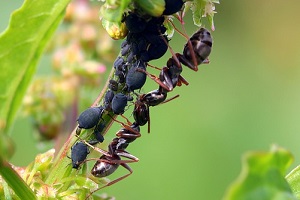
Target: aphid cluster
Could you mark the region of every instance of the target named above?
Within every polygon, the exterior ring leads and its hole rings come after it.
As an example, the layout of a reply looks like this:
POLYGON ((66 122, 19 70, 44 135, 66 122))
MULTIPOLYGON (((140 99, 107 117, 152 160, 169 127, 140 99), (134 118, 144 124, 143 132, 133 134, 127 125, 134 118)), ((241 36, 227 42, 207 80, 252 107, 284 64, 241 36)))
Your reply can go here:
MULTIPOLYGON (((172 91, 175 87, 184 84, 188 85, 188 82, 181 76, 182 68, 182 64, 197 72, 199 65, 206 61, 211 51, 212 43, 211 33, 202 27, 194 34, 190 37, 183 50, 182 54, 176 53, 167 61, 166 66, 161 69, 159 76, 153 75, 146 71, 149 61, 162 57, 169 47, 167 37, 163 34, 167 31, 163 24, 165 16, 155 17, 143 16, 136 12, 131 11, 123 18, 129 31, 125 41, 122 43, 120 54, 114 62, 115 71, 114 76, 109 82, 108 89, 104 96, 103 100, 99 106, 90 108, 82 112, 78 119, 78 129, 77 133, 79 134, 81 129, 89 129, 94 128, 93 133, 96 140, 87 142, 82 140, 73 146, 71 155, 73 167, 77 169, 81 163, 85 161, 88 154, 88 146, 103 154, 96 162, 90 173, 96 177, 104 177, 113 173, 120 165, 130 172, 108 183, 99 189, 113 184, 129 176, 133 172, 127 163, 137 162, 138 158, 126 151, 127 146, 140 136, 140 127, 148 123, 148 132, 150 132, 150 120, 149 107, 158 105, 166 101, 168 92, 172 91), (116 133, 116 136, 108 146, 108 152, 93 146, 99 142, 103 142, 103 131, 107 123, 104 115, 110 117, 110 119, 122 124, 123 128, 116 133), (134 103, 133 116, 135 121, 131 123, 127 120, 127 124, 121 122, 115 119, 115 115, 121 115, 125 112, 128 101, 133 101, 135 95, 137 100, 134 103), (145 94, 139 94, 135 91, 142 88, 145 83, 147 76, 159 84, 159 88, 145 94)), ((166 8, 164 12, 166 14, 177 12, 181 9, 183 3, 175 9, 174 6, 169 9, 166 8)), ((173 1, 165 1, 171 5, 173 1)))

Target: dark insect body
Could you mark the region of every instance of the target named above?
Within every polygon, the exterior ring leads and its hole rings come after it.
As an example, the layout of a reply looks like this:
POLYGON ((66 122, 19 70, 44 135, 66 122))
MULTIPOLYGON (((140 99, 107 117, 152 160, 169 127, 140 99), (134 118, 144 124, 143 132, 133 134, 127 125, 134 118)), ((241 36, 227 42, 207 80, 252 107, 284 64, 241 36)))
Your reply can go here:
POLYGON ((127 74, 126 79, 126 84, 129 92, 130 91, 135 91, 133 90, 139 89, 145 84, 147 75, 144 73, 137 70, 137 69, 141 69, 146 70, 146 66, 144 62, 138 61, 131 66, 127 74))
MULTIPOLYGON (((72 167, 75 169, 79 169, 81 163, 82 164, 86 159, 88 154, 90 153, 87 145, 83 142, 78 142, 74 144, 71 149, 71 153, 72 167)), ((90 141, 89 143, 90 145, 94 145, 98 143, 98 141, 90 141)))
MULTIPOLYGON (((121 166, 128 170, 128 173, 108 183, 91 193, 116 183, 128 177, 133 172, 127 163, 138 162, 138 158, 126 151, 127 147, 140 136, 140 127, 148 123, 148 132, 150 132, 150 114, 149 107, 165 103, 179 96, 179 95, 166 100, 168 93, 178 86, 190 84, 181 76, 183 70, 182 65, 184 65, 195 71, 198 71, 198 65, 206 62, 211 51, 212 45, 212 39, 208 30, 202 28, 190 37, 184 47, 182 54, 173 52, 171 48, 172 56, 167 62, 165 66, 161 69, 158 77, 147 72, 146 69, 147 64, 150 60, 157 59, 164 55, 169 47, 167 37, 163 34, 167 31, 163 24, 165 17, 141 17, 138 13, 130 12, 125 16, 124 21, 129 31, 126 39, 121 46, 121 54, 114 63, 115 73, 117 80, 110 82, 109 89, 104 98, 104 104, 103 109, 110 109, 114 114, 123 116, 126 107, 129 100, 129 95, 134 94, 138 96, 134 105, 133 116, 135 121, 132 125, 127 119, 127 124, 118 121, 112 117, 113 120, 122 124, 123 128, 116 133, 116 137, 109 143, 107 151, 97 148, 86 142, 84 143, 102 154, 95 164, 91 171, 92 175, 96 177, 105 177, 112 174, 121 166), (159 84, 159 88, 145 94, 138 95, 134 90, 141 89, 145 83, 147 76, 159 84), (126 85, 123 89, 118 87, 122 85, 126 85)), ((184 3, 182 0, 165 0, 166 4, 165 8, 164 15, 168 15, 173 14, 181 10, 184 3)), ((106 124, 98 121, 94 130, 95 137, 99 143, 104 140, 102 133, 106 124)), ((85 161, 88 151, 82 150, 81 160, 85 161)))
POLYGON ((106 92, 106 93, 104 97, 104 104, 103 108, 108 111, 110 111, 112 106, 112 101, 114 97, 115 96, 113 91, 110 89, 106 92))
POLYGON ((183 0, 165 0, 165 9, 163 13, 163 15, 171 15, 181 10, 182 7, 184 3, 183 0))
POLYGON ((119 115, 124 113, 125 109, 126 105, 127 107, 127 103, 128 97, 127 96, 121 93, 119 93, 115 95, 114 96, 112 100, 111 106, 113 113, 119 115))
POLYGON ((189 40, 189 41, 185 46, 183 51, 183 55, 179 54, 176 54, 176 55, 181 63, 193 70, 196 71, 198 70, 198 66, 206 60, 211 52, 212 44, 212 38, 210 33, 207 29, 203 28, 200 28, 197 32, 193 34, 193 35, 189 40))
POLYGON ((91 170, 91 174, 96 177, 105 177, 110 175, 116 171, 119 166, 123 167, 129 171, 128 173, 114 180, 109 182, 100 188, 92 192, 89 196, 93 193, 105 187, 109 186, 118 182, 122 180, 132 174, 132 170, 127 163, 138 162, 139 160, 138 158, 126 151, 126 149, 130 143, 134 141, 137 138, 141 136, 140 131, 139 125, 134 123, 129 127, 131 129, 123 128, 116 133, 117 137, 113 139, 111 143, 108 146, 108 152, 93 146, 85 141, 81 141, 95 150, 103 154, 97 161, 91 170), (126 158, 126 160, 122 160, 121 158, 126 158))
POLYGON ((77 120, 79 128, 88 129, 92 128, 97 125, 103 113, 104 109, 101 105, 100 107, 92 107, 87 109, 80 114, 77 120))

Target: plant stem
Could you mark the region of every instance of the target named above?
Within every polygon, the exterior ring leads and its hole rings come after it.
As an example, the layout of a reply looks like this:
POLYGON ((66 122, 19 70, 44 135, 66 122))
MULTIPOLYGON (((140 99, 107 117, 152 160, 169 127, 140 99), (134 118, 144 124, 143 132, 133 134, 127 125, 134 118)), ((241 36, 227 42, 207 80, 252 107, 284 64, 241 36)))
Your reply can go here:
MULTIPOLYGON (((45 182, 47 184, 53 184, 58 181, 75 173, 77 171, 75 170, 67 170, 72 168, 70 157, 69 159, 68 155, 70 155, 70 150, 71 148, 75 143, 78 139, 75 135, 76 135, 76 131, 77 127, 74 128, 76 129, 74 129, 56 157, 54 161, 53 166, 45 182)), ((115 70, 112 66, 111 71, 105 84, 102 90, 92 105, 92 107, 97 105, 101 102, 104 97, 104 95, 108 89, 109 81, 110 79, 114 79, 113 75, 115 70)), ((104 136, 107 131, 108 131, 110 127, 113 122, 113 118, 117 116, 111 112, 108 112, 103 114, 102 119, 105 119, 106 125, 102 133, 104 136)), ((86 138, 87 141, 90 138, 86 138)))

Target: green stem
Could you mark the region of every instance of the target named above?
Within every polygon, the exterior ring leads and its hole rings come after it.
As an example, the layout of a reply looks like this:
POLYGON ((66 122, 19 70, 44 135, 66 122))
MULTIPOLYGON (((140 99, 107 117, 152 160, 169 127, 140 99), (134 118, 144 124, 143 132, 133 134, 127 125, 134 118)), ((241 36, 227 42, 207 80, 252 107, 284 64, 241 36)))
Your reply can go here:
MULTIPOLYGON (((47 184, 53 184, 58 181, 63 179, 64 178, 69 176, 75 174, 76 170, 71 170, 72 167, 70 158, 68 157, 71 153, 70 152, 71 147, 73 146, 78 139, 76 136, 75 138, 77 126, 72 132, 60 151, 57 155, 55 160, 54 161, 53 166, 45 182, 47 184)), ((114 79, 113 75, 115 70, 112 66, 112 69, 104 87, 93 104, 92 103, 92 107, 97 105, 101 102, 104 97, 105 92, 108 90, 109 80, 114 79)), ((105 119, 106 124, 105 128, 102 133, 103 135, 108 131, 110 127, 113 122, 113 117, 114 119, 116 115, 111 112, 108 112, 103 114, 102 119, 105 119)), ((87 141, 90 138, 86 138, 87 141)))
POLYGON ((20 199, 25 200, 32 200, 37 199, 37 198, 34 193, 30 188, 25 182, 12 167, 9 163, 3 160, 1 161, 0 159, 0 173, 3 178, 10 187, 20 199))

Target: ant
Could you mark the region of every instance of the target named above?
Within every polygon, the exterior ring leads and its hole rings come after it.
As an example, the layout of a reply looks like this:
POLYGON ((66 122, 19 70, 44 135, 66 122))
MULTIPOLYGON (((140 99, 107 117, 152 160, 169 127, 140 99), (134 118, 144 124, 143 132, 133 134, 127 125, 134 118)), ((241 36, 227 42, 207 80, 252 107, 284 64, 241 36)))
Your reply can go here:
POLYGON ((135 106, 133 110, 133 116, 135 120, 136 123, 141 126, 145 125, 148 121, 148 133, 150 133, 150 115, 149 106, 155 106, 164 103, 166 103, 180 96, 178 95, 177 95, 167 100, 166 101, 167 93, 168 92, 164 92, 161 88, 158 90, 154 90, 146 94, 143 94, 138 97, 135 103, 135 106))
POLYGON ((117 137, 112 140, 112 142, 108 146, 108 151, 95 147, 91 144, 81 139, 77 136, 81 141, 81 142, 97 151, 103 155, 98 159, 93 158, 84 160, 86 161, 91 160, 97 160, 97 161, 91 170, 91 174, 96 177, 105 177, 110 175, 116 171, 119 166, 121 166, 128 170, 128 173, 116 179, 109 182, 103 186, 95 190, 89 194, 87 198, 97 191, 106 187, 114 184, 124 179, 133 173, 133 171, 127 163, 138 162, 139 159, 125 150, 131 142, 132 142, 137 138, 141 136, 140 131, 139 125, 137 123, 133 123, 129 129, 126 125, 120 130, 116 134, 117 137), (121 157, 128 159, 122 161, 121 157))

